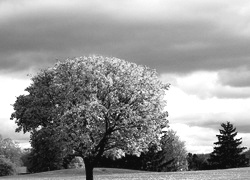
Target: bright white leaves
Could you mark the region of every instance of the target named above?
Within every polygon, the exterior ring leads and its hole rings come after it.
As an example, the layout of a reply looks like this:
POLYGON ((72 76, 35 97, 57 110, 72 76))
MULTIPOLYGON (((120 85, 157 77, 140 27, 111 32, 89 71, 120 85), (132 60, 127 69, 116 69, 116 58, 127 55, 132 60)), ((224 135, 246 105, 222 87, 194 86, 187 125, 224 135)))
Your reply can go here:
POLYGON ((62 132, 65 139, 68 139, 74 149, 82 154, 82 156, 94 156, 101 151, 107 155, 112 155, 118 158, 125 153, 130 153, 139 154, 147 149, 149 143, 159 141, 158 137, 164 127, 168 126, 168 121, 166 120, 167 112, 163 110, 166 105, 164 98, 165 91, 168 89, 169 85, 162 84, 159 80, 156 72, 146 67, 115 58, 107 58, 100 56, 90 56, 71 59, 57 63, 54 67, 47 70, 54 77, 51 86, 56 95, 55 99, 59 101, 55 109, 59 110, 58 124, 56 128, 62 132))

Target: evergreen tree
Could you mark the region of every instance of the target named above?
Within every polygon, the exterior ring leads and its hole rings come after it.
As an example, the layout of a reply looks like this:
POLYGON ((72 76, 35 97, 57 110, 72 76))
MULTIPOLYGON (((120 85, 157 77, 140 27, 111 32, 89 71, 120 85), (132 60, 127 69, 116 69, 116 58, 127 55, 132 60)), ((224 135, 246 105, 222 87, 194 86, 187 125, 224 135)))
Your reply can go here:
POLYGON ((227 124, 223 123, 220 125, 224 128, 219 130, 220 131, 220 135, 216 135, 218 139, 218 142, 213 143, 217 146, 214 147, 214 151, 211 153, 209 161, 211 166, 211 168, 222 169, 227 168, 231 168, 242 167, 247 166, 249 160, 248 160, 242 152, 242 151, 247 148, 239 146, 242 144, 242 138, 236 139, 235 136, 237 135, 236 128, 229 122, 225 123, 227 124))

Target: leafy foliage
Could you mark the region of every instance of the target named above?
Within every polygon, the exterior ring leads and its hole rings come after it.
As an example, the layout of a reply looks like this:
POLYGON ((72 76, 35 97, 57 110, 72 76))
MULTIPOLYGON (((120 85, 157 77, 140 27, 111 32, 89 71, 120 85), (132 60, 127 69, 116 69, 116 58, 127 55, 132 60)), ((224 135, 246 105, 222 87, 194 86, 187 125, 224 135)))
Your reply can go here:
POLYGON ((4 176, 13 175, 16 173, 16 168, 15 164, 14 164, 9 160, 5 158, 0 158, 0 176, 4 176))
POLYGON ((159 145, 159 135, 164 127, 167 127, 168 123, 166 119, 167 113, 164 109, 166 103, 164 99, 164 95, 169 86, 161 83, 158 79, 156 72, 146 67, 115 58, 107 58, 100 56, 92 56, 88 57, 82 57, 59 62, 53 67, 40 71, 37 75, 32 78, 33 83, 25 90, 30 94, 18 97, 14 105, 15 112, 12 114, 11 119, 15 119, 18 126, 17 131, 29 131, 34 132, 33 136, 39 131, 49 127, 55 131, 54 137, 58 137, 66 143, 65 147, 71 147, 76 156, 81 156, 84 160, 87 174, 92 172, 95 164, 102 155, 118 157, 122 157, 125 153, 138 155, 147 150, 149 143, 154 143, 159 145))
POLYGON ((214 147, 214 151, 212 152, 209 160, 210 164, 213 168, 220 168, 218 169, 231 168, 242 167, 247 166, 249 159, 246 158, 244 154, 242 154, 243 150, 247 148, 243 147, 240 147, 242 138, 238 139, 234 139, 237 134, 236 129, 230 122, 225 123, 227 124, 223 123, 220 125, 224 128, 219 130, 220 131, 220 135, 216 135, 218 139, 218 142, 213 143, 217 146, 214 147))
POLYGON ((67 153, 66 149, 67 150, 64 146, 65 143, 59 139, 55 137, 54 136, 55 133, 53 129, 46 128, 42 128, 41 130, 33 132, 32 134, 31 141, 32 148, 30 153, 28 155, 27 153, 28 162, 27 166, 29 171, 32 172, 39 172, 51 170, 55 170, 62 169, 63 167, 63 161, 64 157, 66 157, 67 153))
POLYGON ((156 152, 156 147, 150 150, 152 151, 148 153, 147 169, 155 171, 177 171, 186 170, 187 168, 187 164, 186 157, 187 153, 186 151, 184 142, 182 142, 173 130, 168 130, 170 131, 165 132, 161 139, 161 151, 156 152))
POLYGON ((13 163, 17 165, 21 165, 21 163, 20 158, 22 153, 20 148, 19 145, 9 138, 5 138, 4 140, 0 134, 0 155, 4 156, 4 158, 8 159, 13 163))
POLYGON ((149 151, 142 153, 140 157, 133 155, 127 155, 120 159, 116 159, 112 160, 112 159, 103 158, 101 162, 97 166, 104 167, 121 168, 138 170, 155 171, 163 172, 170 171, 179 171, 187 169, 186 152, 184 142, 180 141, 179 138, 173 130, 169 130, 162 136, 161 141, 161 149, 160 152, 155 144, 150 145, 149 151))

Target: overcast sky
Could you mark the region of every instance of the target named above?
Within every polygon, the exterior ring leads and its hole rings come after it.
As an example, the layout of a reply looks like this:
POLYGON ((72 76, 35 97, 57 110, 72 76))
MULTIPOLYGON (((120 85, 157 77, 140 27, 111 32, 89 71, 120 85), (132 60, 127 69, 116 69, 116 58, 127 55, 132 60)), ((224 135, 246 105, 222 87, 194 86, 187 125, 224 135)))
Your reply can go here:
POLYGON ((28 145, 29 136, 15 133, 15 123, 9 120, 10 116, 13 111, 11 104, 15 102, 16 97, 24 93, 24 89, 29 85, 30 81, 27 74, 35 74, 39 69, 51 66, 58 60, 62 60, 67 58, 95 54, 107 56, 112 56, 156 69, 163 82, 171 83, 171 87, 167 94, 170 127, 176 130, 181 139, 186 142, 187 151, 194 153, 205 153, 212 152, 221 123, 229 121, 235 125, 243 141, 243 145, 250 149, 250 0, 237 1, 233 0, 141 0, 53 0, 0 0, 0 124, 0 133, 5 137, 9 137, 19 142, 24 146, 28 145))

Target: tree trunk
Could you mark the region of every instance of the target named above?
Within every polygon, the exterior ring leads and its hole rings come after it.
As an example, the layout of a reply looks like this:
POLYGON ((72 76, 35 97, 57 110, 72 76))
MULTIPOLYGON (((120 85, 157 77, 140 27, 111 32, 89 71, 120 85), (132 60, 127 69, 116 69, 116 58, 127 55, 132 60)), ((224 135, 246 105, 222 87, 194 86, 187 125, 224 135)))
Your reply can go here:
POLYGON ((86 180, 93 180, 93 172, 94 166, 92 162, 90 162, 92 161, 88 159, 84 159, 85 167, 86 180))

